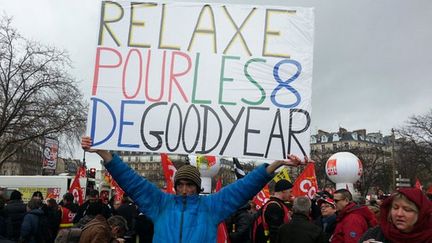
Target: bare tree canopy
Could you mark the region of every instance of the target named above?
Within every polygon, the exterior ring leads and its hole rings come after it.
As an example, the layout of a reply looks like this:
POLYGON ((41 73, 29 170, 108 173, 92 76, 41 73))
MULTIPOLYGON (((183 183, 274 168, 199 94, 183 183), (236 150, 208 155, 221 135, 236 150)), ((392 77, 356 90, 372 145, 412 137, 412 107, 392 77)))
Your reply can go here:
POLYGON ((86 108, 83 102, 83 96, 77 86, 77 82, 68 72, 71 67, 71 62, 67 53, 54 47, 47 46, 29 40, 21 36, 11 25, 11 18, 4 16, 0 20, 0 167, 9 158, 16 153, 17 149, 24 147, 33 142, 43 141, 44 136, 48 136, 60 139, 62 137, 71 140, 78 139, 85 127, 85 112, 86 108))
POLYGON ((417 177, 425 182, 432 182, 432 109, 423 115, 418 115, 410 117, 407 121, 405 126, 397 130, 397 133, 400 138, 397 142, 398 150, 399 169, 400 173, 409 178, 414 179, 417 177))

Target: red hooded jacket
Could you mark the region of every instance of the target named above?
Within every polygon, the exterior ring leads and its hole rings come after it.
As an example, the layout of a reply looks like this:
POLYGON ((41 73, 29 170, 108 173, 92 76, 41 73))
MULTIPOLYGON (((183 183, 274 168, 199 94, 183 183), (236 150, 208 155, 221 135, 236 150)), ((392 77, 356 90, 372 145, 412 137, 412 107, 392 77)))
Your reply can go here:
POLYGON ((376 219, 372 212, 365 206, 360 206, 352 202, 350 202, 338 215, 336 220, 337 224, 334 232, 329 242, 336 243, 357 243, 363 234, 371 227, 377 225, 376 219))
POLYGON ((422 192, 422 191, 416 188, 406 188, 402 189, 397 190, 403 194, 419 208, 417 223, 416 221, 413 231, 407 233, 403 233, 398 230, 391 222, 389 222, 387 218, 391 208, 393 197, 391 197, 384 201, 381 206, 381 210, 380 227, 386 239, 390 240, 392 242, 432 242, 432 203, 422 192))

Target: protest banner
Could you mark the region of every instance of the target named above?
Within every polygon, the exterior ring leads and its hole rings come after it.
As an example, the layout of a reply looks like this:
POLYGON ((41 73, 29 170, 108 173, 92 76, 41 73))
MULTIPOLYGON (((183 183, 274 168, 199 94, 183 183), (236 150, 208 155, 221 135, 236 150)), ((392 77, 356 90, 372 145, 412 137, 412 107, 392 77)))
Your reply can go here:
POLYGON ((261 159, 281 159, 292 153, 301 156, 309 154, 314 15, 312 8, 301 8, 249 5, 186 3, 115 2, 103 1, 101 5, 101 13, 95 57, 87 131, 94 141, 93 148, 105 149, 186 154, 209 154, 217 156, 231 156, 261 159))
POLYGON ((58 153, 59 146, 59 142, 56 139, 45 137, 45 139, 43 151, 43 159, 42 157, 43 163, 42 168, 45 169, 51 170, 55 170, 56 169, 58 153))

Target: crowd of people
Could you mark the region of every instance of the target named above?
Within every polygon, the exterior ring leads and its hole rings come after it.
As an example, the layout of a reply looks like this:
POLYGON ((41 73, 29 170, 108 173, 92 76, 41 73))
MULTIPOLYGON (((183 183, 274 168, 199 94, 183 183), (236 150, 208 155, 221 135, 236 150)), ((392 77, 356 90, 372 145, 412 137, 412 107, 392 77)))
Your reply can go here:
POLYGON ((15 189, 7 199, 0 196, 0 242, 56 242, 99 243, 130 242, 216 242, 218 225, 223 222, 226 224, 230 243, 317 242, 347 243, 356 242, 432 242, 432 203, 421 190, 414 188, 400 189, 384 200, 371 200, 364 203, 357 203, 348 189, 339 189, 331 193, 324 191, 318 192, 313 199, 303 196, 293 198, 292 194, 293 184, 283 179, 274 184, 271 198, 258 209, 251 199, 273 178, 275 170, 282 166, 297 166, 303 163, 295 156, 289 155, 287 159, 261 165, 241 179, 210 195, 201 195, 201 179, 199 170, 190 164, 179 167, 174 177, 175 194, 169 194, 162 191, 125 164, 118 156, 103 150, 91 150, 91 138, 85 136, 82 141, 82 147, 87 151, 98 153, 105 162, 105 167, 126 193, 122 200, 100 200, 98 190, 88 190, 84 204, 76 205, 72 193, 66 193, 58 204, 54 199, 44 200, 42 192, 36 191, 28 202, 24 203, 20 192, 15 189))
POLYGON ((10 243, 14 242, 27 243, 69 243, 73 242, 88 243, 92 242, 105 243, 131 243, 139 242, 141 243, 152 242, 153 228, 152 222, 144 215, 139 213, 134 203, 126 196, 120 201, 116 201, 113 197, 108 203, 100 199, 99 194, 97 190, 90 190, 87 194, 87 200, 80 206, 74 202, 74 196, 70 193, 66 193, 58 204, 55 199, 44 200, 42 193, 39 191, 34 192, 30 200, 25 204, 22 199, 22 193, 17 190, 13 190, 9 198, 0 197, 0 243, 10 243))
POLYGON ((339 189, 332 194, 325 192, 318 193, 312 200, 306 197, 298 197, 292 200, 291 190, 293 186, 289 181, 281 180, 275 184, 273 196, 256 212, 249 202, 273 177, 275 170, 282 166, 297 166, 302 163, 296 156, 289 155, 287 159, 261 165, 241 179, 223 188, 219 192, 205 196, 199 194, 201 190, 201 181, 198 169, 190 165, 180 167, 174 177, 175 195, 164 193, 129 167, 116 155, 104 150, 91 149, 92 142, 90 137, 83 137, 81 146, 87 151, 96 153, 103 159, 105 167, 122 188, 135 202, 141 212, 148 216, 154 224, 153 242, 215 242, 218 225, 225 220, 229 233, 231 242, 337 242, 406 242, 410 239, 414 239, 418 242, 432 242, 432 203, 419 189, 413 188, 401 189, 378 205, 365 205, 354 202, 352 194, 346 189, 339 189))

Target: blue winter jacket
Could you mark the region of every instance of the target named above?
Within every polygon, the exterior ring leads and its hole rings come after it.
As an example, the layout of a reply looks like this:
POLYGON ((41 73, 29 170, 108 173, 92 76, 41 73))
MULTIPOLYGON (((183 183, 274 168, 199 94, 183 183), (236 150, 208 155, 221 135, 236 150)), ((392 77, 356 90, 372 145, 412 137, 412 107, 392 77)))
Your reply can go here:
POLYGON ((149 181, 139 175, 132 169, 125 164, 118 156, 114 154, 113 160, 105 165, 109 172, 118 183, 123 190, 131 197, 138 206, 141 212, 148 216, 154 222, 154 233, 153 242, 168 242, 172 243, 179 242, 187 243, 202 242, 216 242, 216 234, 218 224, 233 213, 259 192, 273 176, 266 172, 266 165, 260 166, 243 178, 223 188, 217 193, 206 196, 200 195, 186 196, 182 196, 164 193, 149 181))
POLYGON ((42 216, 44 213, 42 209, 38 208, 39 209, 34 209, 27 213, 24 217, 21 227, 20 238, 20 242, 37 243, 36 236, 37 238, 40 216, 42 216))

